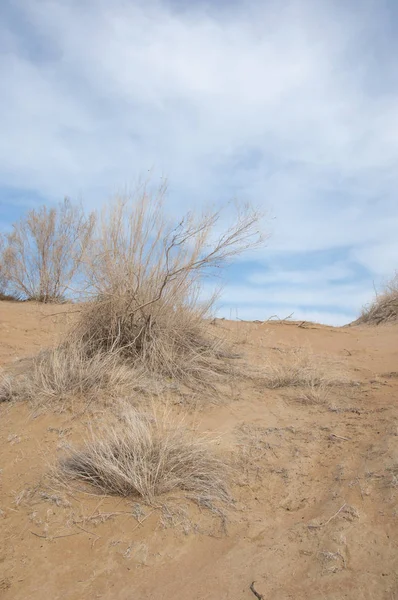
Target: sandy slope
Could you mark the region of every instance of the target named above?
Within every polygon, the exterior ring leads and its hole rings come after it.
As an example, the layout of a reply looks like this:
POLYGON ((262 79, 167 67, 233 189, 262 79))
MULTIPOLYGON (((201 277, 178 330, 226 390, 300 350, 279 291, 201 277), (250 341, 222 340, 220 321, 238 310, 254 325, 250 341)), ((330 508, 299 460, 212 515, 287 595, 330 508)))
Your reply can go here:
MULTIPOLYGON (((227 390, 224 405, 209 407, 200 414, 202 428, 222 432, 221 448, 242 458, 239 485, 234 486, 235 505, 228 511, 228 521, 192 506, 185 500, 165 499, 166 508, 154 510, 132 501, 86 495, 67 496, 42 488, 41 478, 51 463, 70 441, 80 439, 88 422, 86 413, 77 418, 69 412, 36 415, 25 405, 0 405, 0 529, 0 596, 6 600, 50 598, 157 599, 255 599, 249 585, 253 582, 264 599, 398 599, 398 326, 336 328, 313 325, 216 322, 218 328, 236 342, 249 361, 260 365, 266 360, 276 360, 287 348, 308 345, 316 352, 336 358, 357 384, 339 391, 320 406, 302 404, 294 390, 271 391, 247 382, 227 390)), ((67 324, 65 315, 48 316, 71 309, 0 303, 0 363, 6 364, 37 351, 39 347, 53 343, 67 324)))

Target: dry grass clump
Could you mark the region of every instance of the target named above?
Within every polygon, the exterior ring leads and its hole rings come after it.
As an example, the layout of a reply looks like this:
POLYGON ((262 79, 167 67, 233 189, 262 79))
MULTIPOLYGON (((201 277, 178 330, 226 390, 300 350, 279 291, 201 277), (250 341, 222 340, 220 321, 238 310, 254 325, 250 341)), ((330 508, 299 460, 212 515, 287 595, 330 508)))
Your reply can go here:
POLYGON ((8 373, 0 369, 0 402, 5 402, 13 400, 13 380, 12 376, 8 373))
POLYGON ((337 363, 331 361, 313 354, 308 348, 303 347, 301 348, 293 349, 285 353, 280 361, 276 363, 270 362, 265 367, 262 379, 267 387, 271 389, 276 389, 286 387, 292 387, 301 388, 300 399, 304 402, 310 404, 322 403, 326 400, 332 387, 348 383, 348 379, 342 374, 337 363))
POLYGON ((185 490, 196 500, 227 502, 231 500, 227 484, 227 469, 225 461, 215 455, 212 450, 209 438, 201 436, 190 430, 180 421, 175 423, 168 415, 142 414, 131 408, 124 413, 122 421, 113 426, 108 426, 98 434, 91 433, 83 448, 75 450, 60 463, 61 474, 68 479, 74 479, 92 485, 105 494, 125 496, 140 496, 148 503, 153 504, 157 496, 176 490, 185 490))
POLYGON ((78 344, 67 344, 44 351, 30 361, 28 367, 18 374, 5 373, 0 382, 0 400, 26 400, 38 403, 58 402, 71 397, 84 397, 89 399, 94 395, 100 395, 105 393, 113 397, 122 391, 128 392, 136 385, 140 377, 137 371, 133 371, 120 361, 116 353, 108 353, 98 352, 88 357, 86 349, 78 344))
POLYGON ((391 281, 386 286, 382 293, 376 296, 375 300, 368 306, 363 309, 360 318, 355 322, 358 324, 363 323, 376 325, 384 323, 398 320, 398 271, 391 281))
POLYGON ((285 352, 281 360, 276 363, 272 362, 268 362, 265 368, 264 378, 267 386, 271 389, 275 389, 290 386, 290 387, 319 385, 324 382, 330 380, 330 374, 328 370, 328 366, 320 358, 316 356, 308 349, 304 347, 299 347, 285 352))
POLYGON ((320 383, 316 382, 305 386, 301 391, 298 399, 304 404, 321 404, 325 403, 328 399, 330 395, 332 387, 337 384, 332 380, 325 380, 320 383))
POLYGON ((86 306, 83 310, 82 316, 71 337, 80 341, 86 349, 89 357, 99 351, 107 354, 117 352, 126 364, 143 370, 151 376, 163 376, 192 387, 210 387, 221 375, 233 372, 231 362, 227 360, 229 355, 224 349, 224 341, 213 334, 206 321, 207 306, 193 308, 177 304, 178 299, 158 301, 145 311, 138 314, 131 310, 133 300, 130 293, 116 293, 86 306))

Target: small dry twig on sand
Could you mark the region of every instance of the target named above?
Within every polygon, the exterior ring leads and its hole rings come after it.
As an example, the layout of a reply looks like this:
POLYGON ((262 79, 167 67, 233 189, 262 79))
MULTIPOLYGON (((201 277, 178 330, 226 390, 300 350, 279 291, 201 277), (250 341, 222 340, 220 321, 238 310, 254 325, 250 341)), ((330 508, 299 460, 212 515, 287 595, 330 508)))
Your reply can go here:
POLYGON ((44 539, 52 540, 62 538, 74 536, 80 534, 80 532, 76 532, 68 534, 53 536, 42 535, 30 530, 30 532, 35 536, 44 539))
POLYGON ((258 600, 264 600, 264 596, 258 592, 256 590, 254 587, 255 582, 254 580, 250 586, 250 589, 254 595, 255 595, 258 600))
POLYGON ((352 438, 349 438, 337 435, 333 433, 331 435, 330 433, 330 438, 344 440, 344 441, 348 441, 352 438))
POLYGON ((345 502, 334 515, 333 515, 324 523, 318 524, 320 525, 312 524, 308 525, 309 528, 314 529, 321 528, 325 526, 333 520, 347 505, 345 502))

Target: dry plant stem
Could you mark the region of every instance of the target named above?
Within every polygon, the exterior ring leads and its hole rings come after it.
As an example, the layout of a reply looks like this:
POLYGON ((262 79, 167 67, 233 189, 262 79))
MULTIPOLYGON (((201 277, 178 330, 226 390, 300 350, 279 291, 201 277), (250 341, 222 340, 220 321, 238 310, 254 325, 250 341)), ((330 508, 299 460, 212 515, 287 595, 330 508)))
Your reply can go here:
POLYGON ((37 537, 44 539, 52 540, 62 538, 74 536, 80 534, 80 532, 76 532, 68 534, 54 536, 50 536, 42 535, 30 530, 31 533, 37 537))
POLYGON ((255 582, 256 581, 253 581, 250 586, 250 589, 254 595, 255 595, 258 600, 264 600, 264 596, 258 592, 257 591, 254 586, 255 582))
POLYGON ((330 437, 343 440, 345 441, 349 441, 351 439, 349 438, 337 435, 332 433, 331 435, 330 433, 330 437))
POLYGON ((324 527, 328 524, 345 508, 347 504, 345 503, 344 503, 335 514, 334 514, 324 523, 317 525, 309 525, 308 527, 312 529, 320 528, 324 527))

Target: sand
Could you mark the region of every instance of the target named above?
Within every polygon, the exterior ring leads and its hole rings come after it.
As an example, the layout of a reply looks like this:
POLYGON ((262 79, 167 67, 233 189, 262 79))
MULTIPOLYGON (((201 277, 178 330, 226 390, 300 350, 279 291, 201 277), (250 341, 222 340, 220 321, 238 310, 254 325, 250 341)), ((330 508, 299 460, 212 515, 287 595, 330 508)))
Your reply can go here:
MULTIPOLYGON (((137 500, 64 493, 43 483, 46 473, 71 442, 80 442, 91 415, 77 411, 34 410, 24 403, 0 405, 0 597, 9 600, 42 599, 194 599, 255 599, 254 590, 264 599, 285 600, 398 599, 398 325, 337 327, 294 323, 254 323, 217 321, 214 328, 229 337, 250 364, 262 366, 268 361, 276 361, 291 348, 305 347, 339 365, 352 383, 336 389, 320 404, 304 404, 297 389, 270 390, 254 381, 243 380, 226 387, 223 403, 204 407, 197 415, 201 429, 220 433, 220 450, 234 455, 242 470, 235 475, 232 490, 235 501, 223 516, 193 505, 183 497, 161 499, 158 507, 148 507, 137 500)), ((8 366, 56 342, 72 318, 75 308, 0 302, 0 365, 8 366)))

